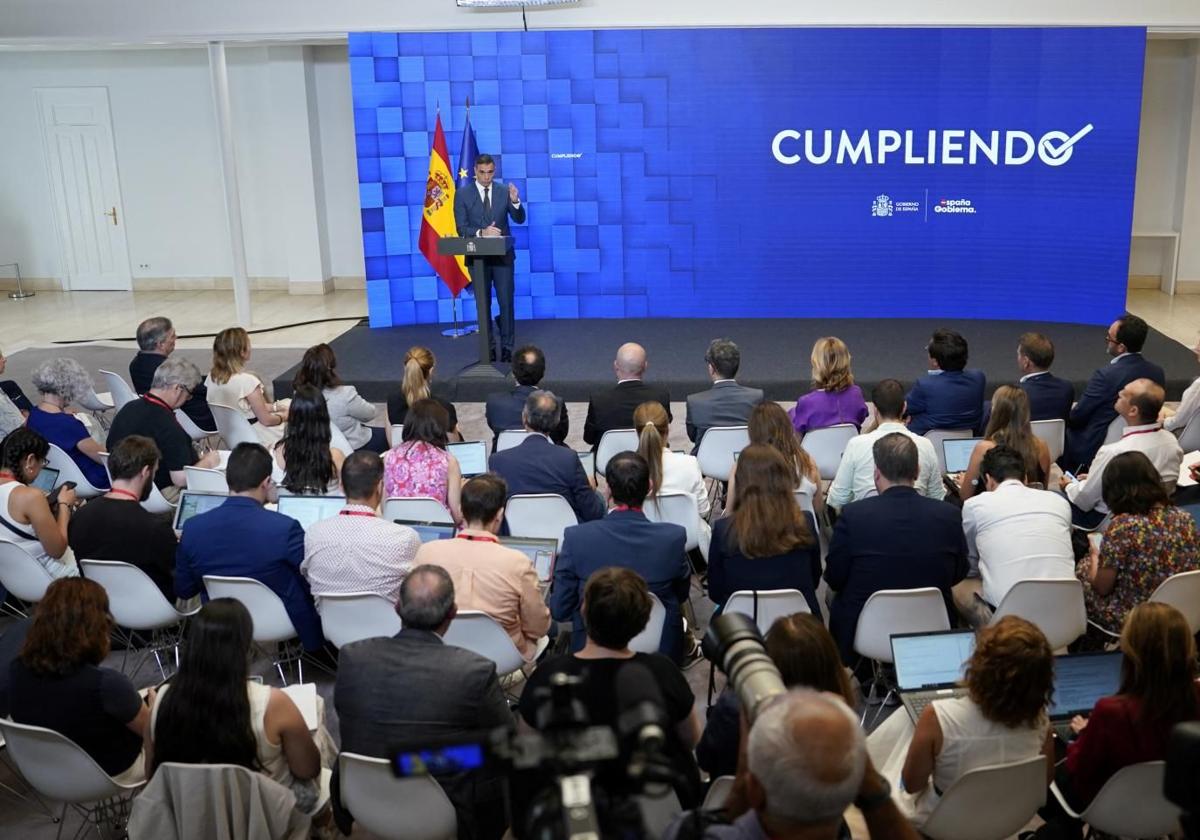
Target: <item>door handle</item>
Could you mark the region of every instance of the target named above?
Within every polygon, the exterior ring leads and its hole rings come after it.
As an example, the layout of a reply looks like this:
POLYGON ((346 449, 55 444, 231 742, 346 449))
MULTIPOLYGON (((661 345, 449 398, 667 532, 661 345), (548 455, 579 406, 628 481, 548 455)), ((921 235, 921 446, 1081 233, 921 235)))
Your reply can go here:
POLYGON ((114 227, 118 224, 117 216, 117 212, 114 205, 110 210, 103 213, 103 215, 109 216, 112 220, 114 227))

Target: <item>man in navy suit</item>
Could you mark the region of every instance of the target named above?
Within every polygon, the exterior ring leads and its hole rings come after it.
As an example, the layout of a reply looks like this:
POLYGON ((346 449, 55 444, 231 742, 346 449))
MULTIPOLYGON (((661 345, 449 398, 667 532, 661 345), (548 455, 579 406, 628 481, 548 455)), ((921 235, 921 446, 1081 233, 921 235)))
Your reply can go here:
POLYGON ((1105 439, 1108 427, 1117 415, 1115 401, 1122 388, 1134 380, 1146 378, 1165 388, 1165 376, 1162 367, 1144 359, 1141 354, 1149 329, 1145 321, 1137 316, 1126 314, 1111 324, 1106 334, 1106 351, 1112 358, 1109 364, 1095 371, 1068 418, 1068 434, 1064 455, 1060 462, 1064 468, 1076 472, 1085 471, 1105 439))
POLYGON ((968 551, 959 507, 920 496, 913 486, 919 474, 918 450, 910 437, 895 431, 878 439, 873 446, 877 495, 846 505, 837 519, 826 562, 825 579, 836 594, 831 605, 829 626, 846 665, 854 666, 857 657, 852 648, 860 613, 871 595, 878 590, 935 587, 941 591, 950 622, 957 620, 950 589, 968 573, 968 551))
POLYGON ((649 466, 638 453, 626 451, 611 458, 606 466, 606 479, 616 506, 604 519, 567 528, 562 550, 556 560, 550 602, 552 616, 558 621, 573 620, 571 651, 583 649, 587 632, 580 612, 586 580, 598 569, 611 566, 627 568, 639 574, 666 608, 666 616, 659 651, 680 663, 684 652, 681 605, 689 596, 691 571, 686 558, 686 530, 677 524, 650 522, 641 510, 650 489, 649 466))
MULTIPOLYGON (((502 430, 523 430, 523 413, 526 400, 537 388, 545 374, 546 362, 543 350, 533 345, 526 345, 515 351, 512 362, 512 374, 518 386, 509 391, 487 395, 485 415, 489 427, 493 432, 493 451, 502 430)), ((555 444, 561 444, 569 433, 569 419, 564 405, 558 425, 550 437, 555 444)))
POLYGON ((552 392, 539 390, 531 393, 527 399, 523 413, 523 427, 532 433, 518 446, 499 452, 494 452, 489 461, 490 470, 503 478, 508 486, 509 495, 540 493, 554 493, 565 498, 581 522, 598 519, 604 516, 604 502, 591 486, 578 456, 571 449, 554 445, 549 437, 557 428, 564 406, 552 392))
POLYGON ((230 454, 226 472, 230 493, 228 500, 213 510, 194 516, 185 523, 176 557, 175 588, 177 597, 186 599, 203 592, 203 575, 250 577, 260 581, 280 597, 305 649, 309 651, 318 651, 324 643, 320 621, 307 583, 299 570, 304 558, 304 531, 299 522, 291 517, 264 509, 264 505, 276 497, 271 457, 261 445, 242 442, 230 454))
MULTIPOLYGON (((494 237, 511 235, 509 219, 518 224, 525 223, 526 213, 515 185, 494 181, 495 169, 494 159, 488 154, 481 154, 474 160, 475 182, 471 185, 460 188, 455 192, 454 209, 457 232, 460 237, 494 237)), ((513 276, 514 253, 511 247, 503 257, 467 257, 468 269, 474 260, 484 260, 483 288, 473 290, 476 295, 484 295, 490 313, 491 291, 494 285, 499 306, 498 318, 500 355, 501 362, 511 362, 515 328, 513 308, 514 283, 513 276)), ((495 351, 493 347, 491 359, 495 361, 495 351)))
POLYGON ((915 434, 923 434, 934 429, 970 429, 977 433, 981 431, 983 415, 983 399, 987 381, 982 371, 965 369, 968 359, 968 345, 964 337, 952 330, 940 329, 934 332, 927 348, 930 368, 928 374, 918 379, 906 397, 907 410, 910 420, 908 427, 915 434))
POLYGON ((1074 398, 1074 388, 1070 382, 1055 376, 1049 372, 1055 356, 1054 346, 1050 339, 1043 335, 1031 332, 1020 335, 1017 356, 1018 366, 1022 374, 1018 384, 1029 398, 1031 421, 1058 419, 1067 420, 1074 398))

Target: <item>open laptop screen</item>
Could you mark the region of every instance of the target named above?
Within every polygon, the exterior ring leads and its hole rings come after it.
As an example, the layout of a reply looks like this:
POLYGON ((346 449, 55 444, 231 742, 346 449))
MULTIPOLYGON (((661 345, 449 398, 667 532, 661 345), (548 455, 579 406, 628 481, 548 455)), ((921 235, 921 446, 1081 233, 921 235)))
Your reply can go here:
POLYGON ((182 531, 183 527, 187 520, 198 514, 206 512, 219 506, 229 497, 225 494, 211 493, 184 490, 180 495, 175 517, 174 526, 175 531, 182 531))
POLYGON ((487 460, 485 443, 481 441, 452 442, 447 445, 447 449, 458 461, 463 477, 470 477, 487 473, 487 460))
POLYGON ((278 512, 297 520, 305 530, 315 522, 338 515, 339 511, 346 505, 346 498, 342 496, 322 496, 288 495, 278 497, 277 508, 278 512))
POLYGON ((1066 720, 1077 714, 1089 714, 1098 699, 1116 694, 1120 683, 1120 673, 1123 655, 1118 651, 1055 656, 1054 691, 1052 703, 1048 713, 1052 720, 1066 720))
POLYGON ((965 665, 974 650, 975 634, 970 630, 953 630, 925 633, 892 635, 891 642, 899 689, 906 690, 951 686, 958 682, 963 676, 965 665))
POLYGON ((557 539, 546 538, 500 537, 500 542, 507 547, 520 551, 528 557, 536 569, 539 581, 549 581, 552 574, 557 545, 557 539))
POLYGON ((958 473, 967 471, 973 449, 983 438, 971 438, 967 439, 948 439, 943 441, 943 451, 946 473, 958 473))
POLYGON ((450 539, 454 537, 456 532, 455 526, 451 524, 437 523, 425 521, 394 519, 394 523, 409 527, 416 531, 422 543, 443 539, 450 539))

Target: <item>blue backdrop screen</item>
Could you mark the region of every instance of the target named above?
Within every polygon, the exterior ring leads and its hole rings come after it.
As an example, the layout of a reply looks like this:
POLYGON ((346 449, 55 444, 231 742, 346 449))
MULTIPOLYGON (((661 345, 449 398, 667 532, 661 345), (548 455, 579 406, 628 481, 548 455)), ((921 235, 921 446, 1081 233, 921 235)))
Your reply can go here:
POLYGON ((1125 303, 1145 40, 1144 29, 733 29, 351 34, 349 42, 370 322, 374 327, 450 320, 450 297, 417 247, 435 117, 440 107, 453 169, 457 169, 467 98, 480 149, 497 157, 498 179, 517 183, 528 209, 528 224, 516 227, 516 318, 669 317, 965 317, 1107 323, 1125 303))

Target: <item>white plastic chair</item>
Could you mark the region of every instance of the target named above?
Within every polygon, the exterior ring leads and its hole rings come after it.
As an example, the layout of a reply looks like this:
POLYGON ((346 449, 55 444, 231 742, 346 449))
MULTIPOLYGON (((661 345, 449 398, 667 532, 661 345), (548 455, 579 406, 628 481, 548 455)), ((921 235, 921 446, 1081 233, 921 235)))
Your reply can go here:
POLYGON ((650 654, 659 652, 666 615, 665 607, 657 596, 651 592, 650 597, 652 601, 650 614, 646 626, 628 644, 629 650, 650 654))
POLYGON ((350 444, 344 433, 332 420, 330 423, 331 447, 342 452, 344 457, 348 457, 355 451, 354 447, 350 444))
POLYGON ((47 728, 17 723, 0 717, 0 729, 13 763, 35 791, 44 797, 64 803, 59 816, 60 833, 68 806, 75 809, 84 819, 84 827, 91 827, 102 837, 101 826, 116 816, 116 822, 123 824, 128 818, 129 799, 145 783, 123 784, 115 781, 78 745, 61 734, 47 728))
POLYGON ((89 482, 73 459, 63 449, 50 442, 47 458, 50 467, 59 470, 59 475, 54 486, 60 486, 68 481, 76 482, 75 493, 79 498, 88 499, 103 495, 107 490, 96 487, 89 482))
POLYGON ((607 463, 615 455, 624 451, 637 451, 639 439, 637 432, 633 429, 615 429, 604 432, 597 446, 595 461, 595 473, 599 476, 604 475, 607 463))
POLYGON ((799 613, 811 614, 810 606, 801 592, 794 589, 780 589, 778 590, 738 590, 731 594, 723 608, 722 613, 740 613, 754 619, 764 637, 777 619, 799 613))
POLYGON ((168 501, 151 479, 149 495, 141 504, 144 509, 153 514, 173 514, 176 508, 174 504, 168 501))
POLYGON ((363 639, 394 636, 401 628, 401 623, 393 605, 380 595, 372 592, 324 594, 318 597, 318 608, 325 638, 335 646, 340 647, 363 639))
POLYGON ((1031 422, 1031 428, 1034 436, 1044 441, 1047 445, 1051 462, 1056 461, 1064 453, 1066 426, 1065 421, 1061 419, 1048 419, 1031 422))
POLYGON ((969 439, 973 437, 973 431, 969 429, 934 429, 926 432, 924 436, 932 442, 938 460, 939 472, 943 475, 946 471, 945 455, 943 441, 953 439, 969 439))
POLYGON ((403 428, 403 424, 391 424, 386 427, 386 434, 388 441, 389 449, 398 445, 402 442, 403 428))
POLYGON ((77 404, 90 412, 102 429, 109 429, 111 419, 107 413, 115 409, 111 400, 106 400, 89 387, 86 393, 76 399, 77 404))
POLYGON ((343 807, 354 815, 355 821, 374 836, 387 840, 455 840, 457 833, 457 819, 455 809, 436 780, 429 776, 396 778, 387 759, 375 758, 343 751, 338 755, 340 795, 343 807))
POLYGON ((104 369, 98 369, 105 381, 113 403, 118 412, 124 405, 138 398, 134 390, 120 374, 104 369))
POLYGON ((15 598, 27 605, 35 604, 44 598, 46 588, 56 579, 39 561, 19 546, 0 537, 0 584, 15 598))
POLYGON ((174 413, 178 423, 194 442, 219 434, 217 430, 206 430, 202 429, 193 421, 189 415, 181 409, 175 409, 174 413))
MULTIPOLYGON (((162 677, 166 680, 167 672, 162 660, 161 651, 173 650, 176 668, 179 662, 178 646, 182 640, 184 621, 199 611, 199 607, 189 612, 180 612, 166 598, 145 572, 127 562, 78 559, 82 576, 101 584, 108 596, 110 613, 118 627, 150 634, 150 642, 131 673, 137 674, 146 656, 153 655, 162 677)), ((126 638, 127 651, 133 640, 126 638)))
POLYGON ((1193 417, 1179 434, 1179 442, 1181 447, 1185 453, 1191 452, 1200 449, 1200 413, 1193 417))
POLYGON ((451 514, 441 502, 431 497, 391 497, 386 500, 382 507, 382 518, 389 521, 398 519, 403 520, 444 524, 454 524, 451 514))
POLYGON ((210 402, 209 406, 217 426, 219 434, 226 444, 228 449, 233 450, 239 443, 259 443, 258 436, 244 415, 238 409, 210 402))
POLYGON ((1159 585, 1149 599, 1150 601, 1165 603, 1174 607, 1184 615, 1193 633, 1200 632, 1200 570, 1192 570, 1170 576, 1159 585))
POLYGON ((503 430, 499 432, 494 452, 504 451, 520 445, 526 438, 535 433, 521 429, 516 429, 512 430, 503 430))
POLYGON ((988 624, 993 625, 1006 615, 1014 615, 1024 618, 1037 626, 1044 633, 1053 651, 1064 648, 1086 632, 1087 622, 1086 609, 1081 582, 1074 578, 1057 579, 1032 579, 1019 581, 1010 588, 1001 601, 988 624))
POLYGON ((484 612, 465 610, 457 613, 443 638, 444 643, 470 650, 494 662, 501 677, 519 671, 525 664, 524 659, 505 630, 492 618, 484 612))
POLYGON ((805 433, 801 441, 801 447, 812 456, 817 465, 821 480, 834 480, 847 443, 858 434, 858 429, 852 424, 838 424, 830 427, 812 429, 805 433))
MULTIPOLYGON (((684 527, 687 535, 685 549, 690 551, 701 547, 699 536, 700 532, 700 515, 695 501, 690 495, 683 493, 666 493, 656 496, 647 497, 643 506, 644 515, 652 522, 664 522, 676 524, 684 527)), ((704 556, 707 560, 707 552, 703 551, 704 556)))
POLYGON ((250 613, 253 621, 253 641, 258 644, 276 646, 276 653, 270 655, 284 685, 288 684, 282 665, 295 663, 297 670, 297 683, 303 683, 302 656, 297 640, 298 635, 282 601, 272 590, 258 580, 244 577, 205 575, 203 579, 205 588, 210 598, 228 597, 240 601, 250 613))
POLYGON ((728 481, 734 466, 734 454, 739 452, 749 444, 748 427, 743 426, 713 427, 706 431, 697 450, 697 457, 702 473, 705 477, 724 482, 728 481))
POLYGON ((1161 760, 1125 766, 1110 777, 1088 806, 1081 812, 1076 812, 1069 806, 1055 783, 1051 784, 1050 789, 1068 815, 1084 821, 1089 827, 1089 838, 1094 832, 1120 837, 1147 838, 1173 834, 1179 831, 1180 809, 1165 798, 1163 791, 1166 762, 1161 760))
POLYGON ((1117 415, 1110 423, 1107 428, 1105 438, 1103 443, 1106 445, 1120 440, 1123 435, 1127 422, 1121 415, 1117 415))
POLYGON ((225 474, 222 470, 188 466, 184 466, 187 483, 187 489, 205 492, 228 494, 229 488, 225 474))
POLYGON ((702 810, 715 810, 723 808, 733 788, 735 777, 727 775, 716 777, 712 781, 701 806, 702 810))
POLYGON ((1016 834, 1045 803, 1047 763, 1044 756, 1038 755, 1018 762, 980 767, 965 773, 946 790, 922 827, 921 834, 933 840, 1003 840, 1016 834))
POLYGON ((509 498, 506 508, 505 517, 512 536, 554 539, 558 540, 558 551, 562 549, 565 529, 578 524, 578 519, 574 511, 563 497, 556 494, 518 494, 509 498))

